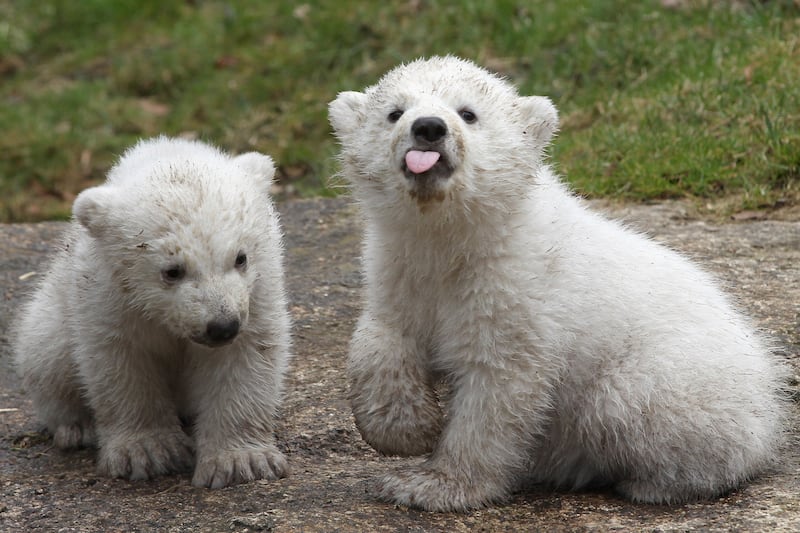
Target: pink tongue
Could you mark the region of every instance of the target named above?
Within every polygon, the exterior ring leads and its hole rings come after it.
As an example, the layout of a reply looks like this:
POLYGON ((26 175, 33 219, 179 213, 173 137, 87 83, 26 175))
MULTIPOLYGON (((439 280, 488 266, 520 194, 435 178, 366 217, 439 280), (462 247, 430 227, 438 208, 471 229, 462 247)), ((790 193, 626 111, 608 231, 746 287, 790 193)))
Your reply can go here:
POLYGON ((433 151, 422 151, 412 150, 406 153, 405 159, 408 169, 415 174, 423 173, 433 167, 440 157, 440 153, 433 151))

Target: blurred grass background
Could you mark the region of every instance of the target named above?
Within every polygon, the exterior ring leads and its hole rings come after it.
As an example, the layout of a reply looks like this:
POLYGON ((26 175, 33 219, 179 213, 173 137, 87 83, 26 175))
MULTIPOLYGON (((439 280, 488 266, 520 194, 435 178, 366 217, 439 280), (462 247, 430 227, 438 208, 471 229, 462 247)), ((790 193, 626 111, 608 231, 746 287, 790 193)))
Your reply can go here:
POLYGON ((551 152, 557 167, 582 195, 640 201, 688 197, 713 210, 732 211, 800 204, 800 1, 604 0, 455 1, 413 0, 374 2, 348 0, 292 2, 113 0, 0 0, 0 222, 66 218, 77 192, 100 181, 117 156, 138 138, 163 133, 201 138, 234 152, 257 150, 274 156, 284 195, 330 195, 342 191, 329 180, 336 173, 335 144, 327 124, 326 105, 341 90, 364 88, 397 63, 424 55, 453 53, 473 60, 512 79, 524 94, 550 95, 560 110, 563 126, 551 152))

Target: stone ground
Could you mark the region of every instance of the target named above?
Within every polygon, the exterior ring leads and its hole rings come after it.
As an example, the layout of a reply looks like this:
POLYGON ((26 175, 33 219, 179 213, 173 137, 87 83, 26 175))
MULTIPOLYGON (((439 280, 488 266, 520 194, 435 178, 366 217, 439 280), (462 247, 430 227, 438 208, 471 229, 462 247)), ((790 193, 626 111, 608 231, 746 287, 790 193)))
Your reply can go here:
MULTIPOLYGON (((380 457, 360 440, 345 399, 344 365, 348 338, 359 309, 359 223, 347 199, 285 202, 279 206, 287 235, 288 284, 295 327, 295 357, 278 438, 292 465, 292 476, 276 482, 256 482, 215 491, 193 488, 186 473, 138 483, 95 476, 92 450, 61 454, 42 433, 9 362, 8 325, 21 298, 30 290, 52 251, 57 248, 63 223, 0 226, 0 531, 410 531, 637 530, 800 531, 800 409, 796 409, 790 444, 783 467, 718 500, 671 507, 628 504, 610 492, 560 493, 542 489, 517 493, 504 505, 465 514, 432 514, 375 501, 373 485, 376 475, 419 460, 380 457)), ((721 277, 760 326, 777 336, 780 352, 792 360, 797 376, 800 365, 800 217, 783 215, 784 221, 745 216, 744 221, 715 223, 696 216, 685 203, 671 203, 647 206, 599 206, 662 241, 690 255, 721 277)))

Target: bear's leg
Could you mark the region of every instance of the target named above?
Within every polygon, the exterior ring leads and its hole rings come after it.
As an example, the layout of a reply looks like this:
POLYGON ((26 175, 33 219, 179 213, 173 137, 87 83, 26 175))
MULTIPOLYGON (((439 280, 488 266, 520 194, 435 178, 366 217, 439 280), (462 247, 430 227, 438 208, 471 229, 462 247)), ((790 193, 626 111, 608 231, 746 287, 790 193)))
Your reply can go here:
MULTIPOLYGON (((690 413, 672 413, 666 408, 658 415, 649 414, 648 424, 629 424, 626 435, 617 442, 618 449, 608 451, 614 455, 622 473, 614 487, 621 495, 635 502, 657 504, 673 504, 716 497, 732 490, 767 466, 780 440, 780 434, 771 427, 769 412, 758 418, 743 408, 739 413, 715 412, 715 407, 707 405, 699 405, 690 413)), ((725 392, 717 389, 723 397, 725 392)))
MULTIPOLYGON (((746 450, 722 450, 718 444, 713 444, 712 440, 716 438, 726 439, 724 435, 708 434, 707 449, 683 442, 661 443, 660 453, 654 452, 648 463, 644 465, 641 450, 628 454, 632 461, 628 466, 628 472, 614 485, 614 489, 625 498, 638 503, 661 504, 677 504, 691 501, 709 499, 731 491, 757 471, 747 464, 746 450)), ((764 460, 755 465, 758 470, 764 466, 764 460)), ((675 430, 682 431, 682 427, 675 430)))
POLYGON ((16 346, 16 364, 25 389, 31 396, 39 418, 54 436, 54 443, 58 448, 67 449, 93 445, 95 440, 91 412, 83 397, 69 344, 69 333, 64 324, 63 316, 57 306, 58 299, 44 293, 33 301, 20 325, 16 346))
POLYGON ((92 414, 82 397, 79 386, 72 374, 57 371, 58 364, 46 369, 44 375, 38 376, 41 380, 36 386, 31 388, 34 401, 39 416, 45 423, 53 436, 55 446, 61 449, 69 449, 92 446, 96 444, 92 414))
POLYGON ((192 481, 193 486, 218 488, 259 479, 275 480, 286 476, 289 471, 288 461, 275 445, 275 420, 280 402, 285 361, 285 347, 259 345, 245 339, 241 339, 229 347, 216 349, 214 354, 200 354, 196 356, 189 389, 193 409, 197 411, 195 429, 197 460, 192 481))
POLYGON ((348 360, 349 396, 356 423, 365 441, 379 452, 392 455, 410 456, 428 453, 433 449, 440 435, 442 426, 442 415, 428 370, 424 366, 424 353, 416 339, 385 326, 377 319, 364 314, 352 338, 348 360))
POLYGON ((172 391, 169 375, 155 357, 130 340, 117 338, 106 342, 91 343, 91 337, 87 336, 77 359, 80 365, 81 376, 87 391, 87 397, 94 412, 99 450, 97 471, 104 476, 145 479, 172 472, 189 470, 193 461, 192 442, 183 430, 171 395, 172 391))
POLYGON ((547 373, 533 370, 528 373, 500 366, 475 365, 470 371, 464 372, 456 379, 446 426, 432 456, 420 466, 383 477, 380 497, 392 502, 433 511, 463 511, 484 506, 504 498, 520 476, 534 441, 543 426, 543 417, 548 405, 549 386, 540 377, 547 373))
POLYGON ((26 369, 23 375, 23 383, 25 388, 31 395, 38 415, 53 435, 55 446, 61 449, 69 449, 95 445, 95 438, 91 411, 82 397, 80 386, 76 377, 76 369, 72 364, 69 355, 56 347, 56 351, 46 355, 38 356, 34 367, 26 369))
MULTIPOLYGON (((774 393, 779 384, 771 381, 771 371, 737 370, 735 356, 726 360, 727 365, 714 368, 708 360, 685 360, 667 370, 659 365, 647 364, 656 357, 632 357, 614 365, 614 371, 595 375, 592 383, 573 393, 572 398, 562 397, 554 404, 565 410, 573 400, 574 427, 582 429, 581 437, 556 443, 563 453, 573 449, 577 440, 590 452, 591 464, 600 465, 619 493, 632 501, 659 504, 671 504, 714 497, 729 491, 767 466, 781 440, 781 406, 774 393)), ((664 361, 679 361, 680 352, 671 352, 663 345, 658 354, 664 361)), ((566 422, 571 419, 562 412, 558 417, 566 422)), ((558 485, 565 480, 555 478, 558 485)))

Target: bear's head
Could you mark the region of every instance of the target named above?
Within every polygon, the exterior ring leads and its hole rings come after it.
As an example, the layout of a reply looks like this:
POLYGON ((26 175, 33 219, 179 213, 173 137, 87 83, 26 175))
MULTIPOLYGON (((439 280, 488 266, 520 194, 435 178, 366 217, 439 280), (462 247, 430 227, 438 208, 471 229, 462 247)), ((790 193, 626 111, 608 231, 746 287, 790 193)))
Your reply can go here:
POLYGON ((380 205, 388 200, 395 203, 400 195, 425 207, 455 198, 460 206, 471 201, 512 199, 526 194, 542 164, 543 154, 558 126, 557 112, 548 98, 536 96, 520 96, 508 82, 469 61, 449 56, 417 60, 391 70, 375 85, 362 92, 342 92, 329 106, 330 121, 342 147, 341 160, 345 176, 351 182, 357 196, 370 196, 366 203, 380 205))
POLYGON ((212 347, 232 343, 247 326, 251 310, 258 305, 258 284, 268 282, 271 276, 280 274, 280 259, 273 256, 282 246, 269 193, 274 167, 269 156, 253 153, 231 157, 203 143, 162 137, 140 143, 128 151, 111 171, 105 184, 85 190, 77 198, 73 207, 74 218, 88 233, 97 270, 107 269, 112 283, 116 286, 112 296, 122 298, 125 306, 139 312, 157 327, 164 327, 174 336, 212 347))

